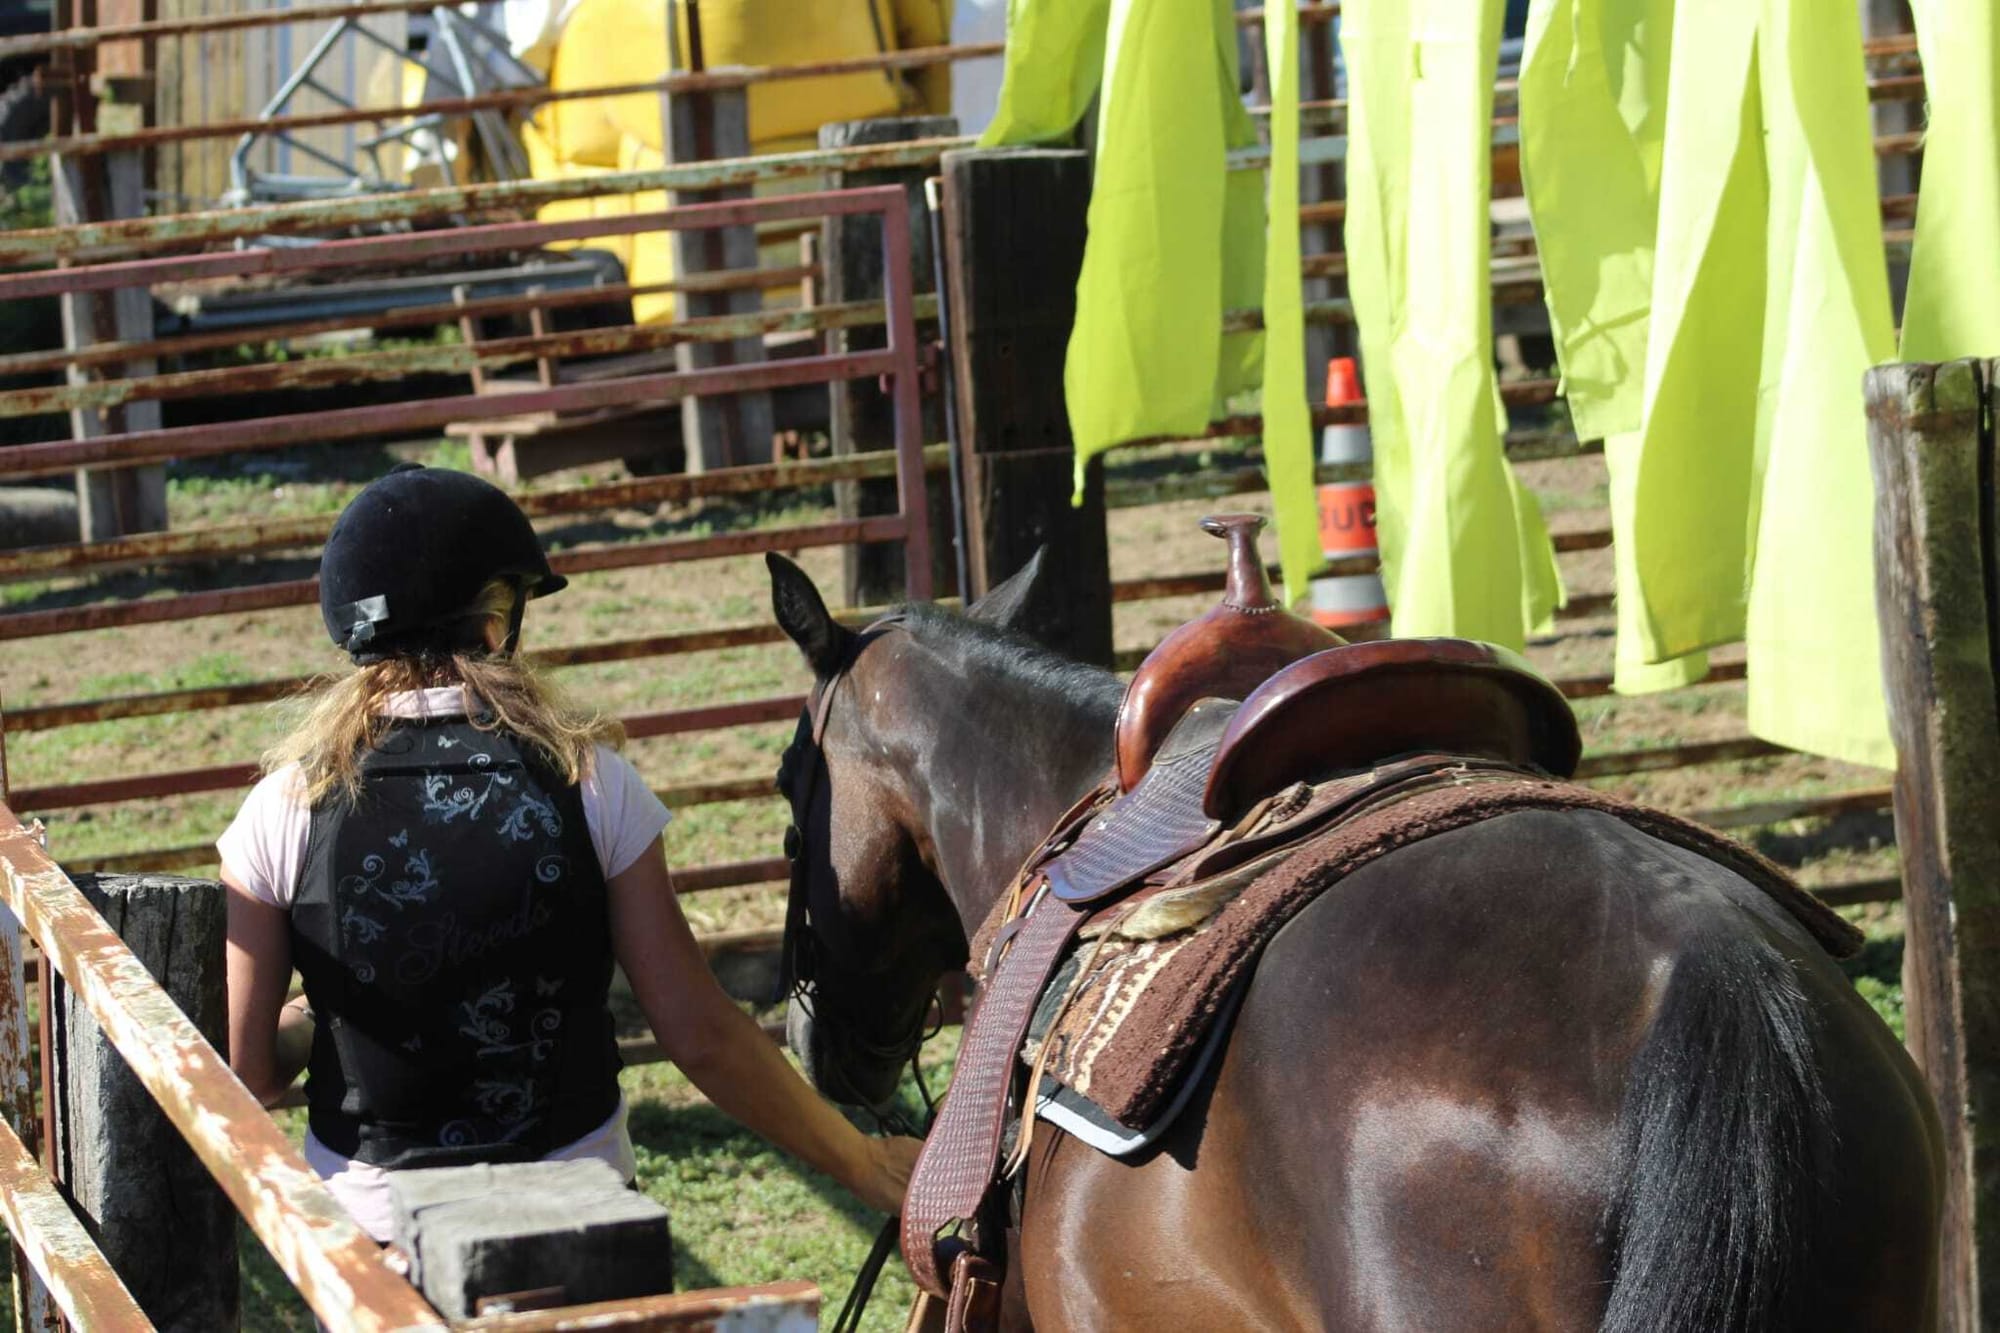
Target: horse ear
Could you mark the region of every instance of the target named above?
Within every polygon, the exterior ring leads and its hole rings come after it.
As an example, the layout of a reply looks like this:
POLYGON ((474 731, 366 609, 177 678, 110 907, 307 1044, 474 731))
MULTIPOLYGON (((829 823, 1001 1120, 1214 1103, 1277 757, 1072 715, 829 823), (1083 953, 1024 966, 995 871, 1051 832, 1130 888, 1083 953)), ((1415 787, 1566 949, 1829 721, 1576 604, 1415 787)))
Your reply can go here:
POLYGON ((833 619, 813 581, 793 562, 775 553, 766 553, 766 563, 771 577, 773 614, 781 628, 799 648, 816 675, 824 679, 836 673, 844 659, 852 632, 833 619))
POLYGON ((1047 547, 1039 546, 1029 561, 1010 577, 990 590, 966 609, 966 616, 1011 630, 1025 631, 1029 613, 1037 593, 1047 547))

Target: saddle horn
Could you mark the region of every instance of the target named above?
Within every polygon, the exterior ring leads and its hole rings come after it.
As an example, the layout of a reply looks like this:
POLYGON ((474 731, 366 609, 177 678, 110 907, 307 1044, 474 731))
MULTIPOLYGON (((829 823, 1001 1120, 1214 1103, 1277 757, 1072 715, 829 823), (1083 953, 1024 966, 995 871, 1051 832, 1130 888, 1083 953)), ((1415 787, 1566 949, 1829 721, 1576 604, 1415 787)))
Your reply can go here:
POLYGON ((1204 696, 1242 699, 1286 664, 1345 642, 1332 632, 1287 610, 1273 594, 1256 541, 1267 520, 1255 514, 1226 514, 1202 518, 1201 528, 1228 543, 1225 590, 1218 605, 1173 631, 1143 661, 1128 686, 1118 714, 1116 754, 1120 786, 1129 792, 1144 775, 1159 747, 1187 709, 1204 696))

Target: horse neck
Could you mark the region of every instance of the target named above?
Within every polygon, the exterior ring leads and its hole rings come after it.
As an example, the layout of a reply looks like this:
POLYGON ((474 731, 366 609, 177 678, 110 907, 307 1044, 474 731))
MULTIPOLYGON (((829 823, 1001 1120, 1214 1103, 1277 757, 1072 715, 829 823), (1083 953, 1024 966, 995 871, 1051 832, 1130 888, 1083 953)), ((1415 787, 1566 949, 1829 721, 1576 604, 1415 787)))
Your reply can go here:
POLYGON ((1016 675, 989 663, 943 663, 925 675, 942 686, 927 702, 939 723, 927 744, 909 747, 906 789, 931 862, 970 940, 998 898, 1059 819, 1110 772, 1114 755, 1114 731, 1120 686, 1108 672, 1096 683, 1080 675, 1067 689, 1028 675, 1016 675))

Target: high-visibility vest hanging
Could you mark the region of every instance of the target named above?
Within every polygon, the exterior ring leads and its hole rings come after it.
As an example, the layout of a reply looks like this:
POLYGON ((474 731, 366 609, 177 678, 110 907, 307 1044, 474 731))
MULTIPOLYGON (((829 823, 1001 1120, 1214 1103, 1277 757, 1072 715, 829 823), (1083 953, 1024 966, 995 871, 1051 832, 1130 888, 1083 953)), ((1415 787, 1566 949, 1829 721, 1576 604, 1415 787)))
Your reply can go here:
POLYGON ((1872 503, 1860 385, 1864 370, 1891 355, 1890 318, 1858 20, 1853 7, 1786 0, 1681 0, 1675 5, 1619 0, 1536 0, 1533 29, 1543 46, 1531 54, 1522 89, 1524 156, 1536 230, 1548 256, 1551 301, 1566 380, 1581 399, 1580 418, 1606 431, 1613 482, 1614 540, 1620 548, 1621 660, 1693 673, 1674 659, 1741 638, 1749 644, 1749 723, 1756 734, 1789 746, 1861 762, 1892 764, 1876 651, 1872 543, 1872 503), (1618 122, 1581 125, 1584 104, 1615 103, 1618 122), (1645 228, 1647 189, 1658 192, 1650 243, 1645 228), (1582 284, 1606 271, 1617 280, 1603 293, 1582 284), (1657 185, 1631 181, 1657 157, 1657 185), (1648 257, 1650 295, 1638 295, 1648 257), (1641 383, 1634 421, 1631 380, 1641 383))
POLYGON ((1603 441, 1609 481, 1617 626, 1614 689, 1633 694, 1687 685, 1707 674, 1707 656, 1698 652, 1659 663, 1647 662, 1638 621, 1642 600, 1629 535, 1638 498, 1636 481, 1664 133, 1673 0, 1610 0, 1579 4, 1563 0, 1531 7, 1519 80, 1522 177, 1533 220, 1550 321, 1563 371, 1563 388, 1578 438, 1603 441))
POLYGON ((1340 34, 1349 90, 1346 239, 1349 286, 1359 330, 1375 458, 1378 534, 1384 578, 1397 635, 1459 635, 1522 648, 1528 632, 1547 621, 1562 598, 1552 550, 1539 510, 1504 459, 1505 420, 1493 370, 1490 268, 1491 115, 1502 8, 1498 0, 1347 0, 1340 34))

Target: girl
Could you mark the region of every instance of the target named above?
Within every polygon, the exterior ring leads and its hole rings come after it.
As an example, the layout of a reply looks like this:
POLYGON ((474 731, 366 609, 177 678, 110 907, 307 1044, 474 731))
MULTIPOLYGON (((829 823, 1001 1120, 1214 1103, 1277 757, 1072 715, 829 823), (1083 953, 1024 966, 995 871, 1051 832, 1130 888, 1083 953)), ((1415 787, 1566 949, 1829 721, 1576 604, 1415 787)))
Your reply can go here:
POLYGON ((816 1095, 715 981, 675 900, 660 840, 670 815, 615 746, 617 724, 567 710, 515 652, 526 601, 561 589, 525 516, 502 491, 468 474, 403 465, 364 489, 340 516, 323 552, 320 595, 327 631, 359 669, 323 690, 218 843, 228 901, 230 1063, 251 1090, 270 1105, 307 1066, 307 1159, 371 1236, 390 1239, 387 1171, 452 1164, 598 1157, 634 1175, 607 995, 615 957, 665 1053, 713 1103, 780 1148, 835 1177, 875 1209, 898 1212, 918 1141, 868 1138, 816 1095), (294 967, 303 979, 303 998, 284 1002, 294 967))

